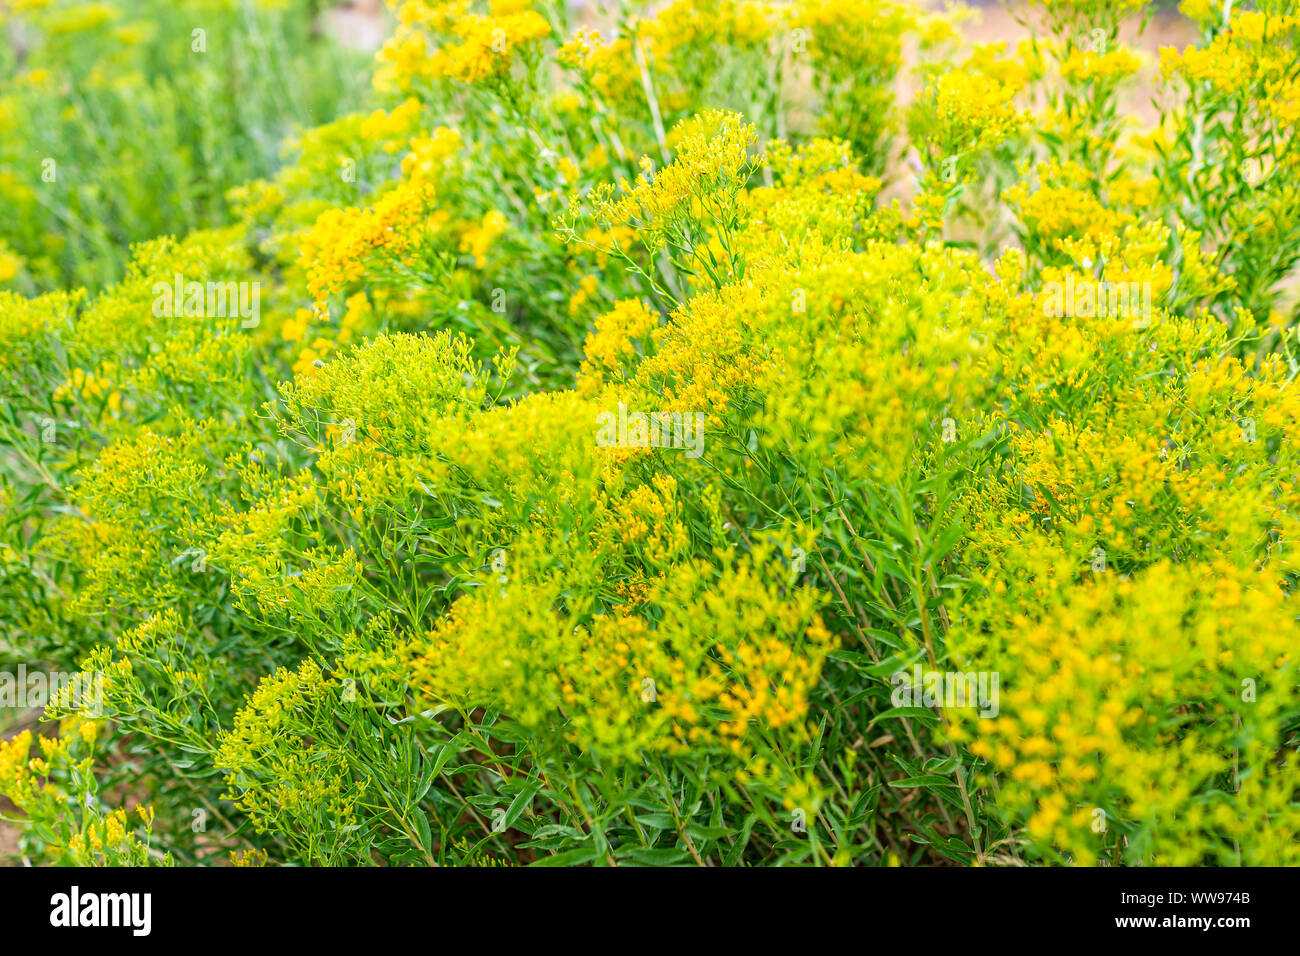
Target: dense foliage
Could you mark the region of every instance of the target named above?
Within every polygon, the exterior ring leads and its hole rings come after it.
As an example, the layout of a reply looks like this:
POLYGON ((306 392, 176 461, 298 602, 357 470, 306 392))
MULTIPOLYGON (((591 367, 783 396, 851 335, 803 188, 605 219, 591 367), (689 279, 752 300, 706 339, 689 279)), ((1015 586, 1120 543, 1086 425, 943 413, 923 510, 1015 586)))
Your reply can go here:
MULTIPOLYGON (((1044 0, 1027 11, 1038 32, 1015 48, 964 43, 961 17, 885 0, 679 0, 581 22, 557 3, 404 0, 374 69, 372 107, 296 134, 282 166, 231 191, 232 218, 194 214, 198 232, 136 244, 123 277, 101 291, 0 292, 0 668, 83 670, 104 693, 52 702, 60 733, 0 743, 0 791, 20 807, 29 858, 68 863, 205 862, 345 864, 1256 864, 1300 862, 1294 543, 1299 536, 1296 264, 1300 251, 1300 19, 1292 2, 1183 3, 1204 40, 1152 62, 1119 40, 1140 0, 1044 0), (918 673, 991 679, 994 699, 932 699, 897 676, 918 673), (215 309, 187 283, 255 289, 257 309, 215 309), (1156 117, 1144 124, 1124 108, 1135 82, 1154 82, 1156 117)), ((20 213, 5 240, 42 275, 95 276, 29 251, 72 234, 20 213)), ((167 187, 131 174, 114 210, 167 187)), ((25 109, 58 112, 65 97, 32 82, 25 109)), ((172 161, 173 141, 137 142, 146 166, 172 161)), ((132 94, 115 108, 138 116, 151 101, 132 94)))

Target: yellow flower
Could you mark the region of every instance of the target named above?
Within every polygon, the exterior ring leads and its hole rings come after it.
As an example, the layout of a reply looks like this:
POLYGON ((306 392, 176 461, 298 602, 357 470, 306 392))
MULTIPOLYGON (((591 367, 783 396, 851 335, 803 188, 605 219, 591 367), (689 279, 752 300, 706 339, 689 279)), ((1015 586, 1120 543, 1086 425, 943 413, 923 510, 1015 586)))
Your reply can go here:
POLYGON ((484 215, 480 224, 467 230, 461 242, 462 250, 472 255, 477 268, 483 268, 486 264, 486 254, 490 246, 505 230, 508 224, 506 217, 499 210, 492 210, 484 215))

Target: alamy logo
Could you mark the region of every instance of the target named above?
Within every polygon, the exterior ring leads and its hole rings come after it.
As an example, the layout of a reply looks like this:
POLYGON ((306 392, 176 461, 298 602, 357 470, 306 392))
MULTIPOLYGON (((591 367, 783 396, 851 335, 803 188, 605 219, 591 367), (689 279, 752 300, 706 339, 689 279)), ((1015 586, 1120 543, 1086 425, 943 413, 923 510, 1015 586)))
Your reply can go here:
POLYGON ((1109 317, 1133 319, 1133 328, 1147 328, 1151 322, 1152 291, 1150 282, 1113 282, 1088 279, 1077 279, 1071 272, 1064 283, 1052 281, 1044 284, 1044 291, 1048 298, 1044 305, 1044 313, 1050 317, 1104 318, 1109 317))
POLYGON ((932 708, 952 708, 978 707, 980 718, 995 718, 999 712, 999 672, 956 672, 924 671, 918 663, 910 675, 902 670, 894 673, 891 679, 894 689, 891 695, 891 702, 894 707, 913 706, 932 708))
POLYGON ((51 897, 52 911, 50 917, 50 926, 62 928, 93 927, 130 927, 136 937, 147 936, 151 933, 151 893, 93 893, 81 894, 78 886, 73 885, 69 893, 58 893, 51 897))
POLYGON ((0 671, 0 708, 38 709, 54 704, 95 717, 103 715, 103 674, 87 672, 55 672, 28 671, 25 664, 19 664, 16 672, 0 671))
POLYGON ((701 412, 629 412, 624 404, 620 402, 618 414, 608 411, 597 414, 597 445, 602 448, 615 447, 641 448, 658 447, 684 449, 687 458, 698 458, 702 453, 705 414, 701 412))
POLYGON ((243 328, 256 328, 260 323, 260 282, 209 282, 187 281, 177 272, 172 283, 157 281, 151 290, 154 296, 153 313, 155 317, 212 317, 216 318, 239 317, 243 328))

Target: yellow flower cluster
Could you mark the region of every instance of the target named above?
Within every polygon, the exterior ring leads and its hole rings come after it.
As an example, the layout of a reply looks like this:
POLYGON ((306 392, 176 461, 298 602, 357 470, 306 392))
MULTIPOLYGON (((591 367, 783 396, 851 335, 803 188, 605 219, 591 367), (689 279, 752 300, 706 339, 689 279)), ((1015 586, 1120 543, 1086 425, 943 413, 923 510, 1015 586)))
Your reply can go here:
POLYGON ((408 89, 417 80, 443 77, 473 84, 502 76, 514 61, 516 51, 530 47, 551 33, 550 23, 526 3, 496 4, 489 16, 470 13, 470 0, 434 4, 421 0, 405 0, 398 9, 399 28, 377 56, 384 65, 376 74, 375 83, 381 89, 408 89), (437 43, 445 35, 447 42, 437 43))
MULTIPOLYGON (((804 717, 822 664, 835 643, 812 609, 812 595, 807 591, 781 599, 774 582, 763 580, 762 564, 747 562, 716 574, 702 565, 679 565, 668 575, 650 582, 638 603, 595 614, 590 597, 571 593, 566 616, 551 611, 561 591, 591 577, 588 559, 581 574, 552 572, 536 582, 507 571, 505 586, 488 577, 480 594, 458 601, 435 631, 409 648, 414 684, 434 703, 452 703, 463 709, 489 704, 503 707, 536 733, 543 733, 562 716, 567 727, 562 736, 586 750, 611 760, 637 759, 643 753, 689 754, 692 746, 722 746, 739 754, 747 751, 744 741, 751 727, 775 729, 796 724, 804 717), (731 607, 735 624, 724 627, 710 608, 731 607), (691 624, 705 615, 716 622, 705 635, 691 624)), ((642 535, 672 519, 672 483, 661 483, 658 495, 645 489, 642 502, 630 511, 642 522, 642 533, 626 530, 622 538, 646 544, 642 535)), ((529 569, 531 543, 518 542, 511 550, 512 561, 529 569)), ((681 555, 685 529, 662 556, 681 555)))
POLYGON ((974 71, 962 70, 936 75, 918 97, 918 107, 935 131, 941 154, 950 155, 956 152, 984 150, 1006 138, 1026 121, 1025 115, 1016 109, 1012 102, 1019 90, 1014 86, 974 71))
POLYGON ((639 300, 625 300, 596 319, 594 332, 587 338, 584 348, 587 361, 584 365, 584 370, 590 369, 593 374, 599 374, 599 369, 616 369, 622 360, 633 355, 636 344, 644 341, 652 330, 658 326, 659 316, 639 300))
POLYGON ((300 241, 299 262, 308 274, 308 289, 320 310, 328 297, 366 274, 366 261, 381 254, 398 260, 416 245, 420 238, 421 228, 429 228, 430 193, 428 188, 412 181, 402 183, 387 192, 370 207, 326 210, 300 241))
POLYGON ((1160 865, 1295 865, 1300 851, 1291 835, 1299 822, 1291 796, 1300 778, 1296 755, 1278 738, 1278 723, 1298 705, 1293 662, 1297 638, 1295 617, 1286 612, 1284 595, 1251 572, 1222 561, 1195 569, 1159 564, 1130 579, 1101 572, 1088 584, 1051 595, 1039 588, 1034 609, 998 623, 984 634, 966 633, 957 638, 960 648, 1002 674, 1001 717, 969 723, 971 752, 986 759, 999 781, 999 803, 1010 813, 1022 815, 1034 843, 1073 863, 1121 862, 1125 853, 1116 835, 1126 836, 1131 850, 1160 865), (1226 793, 1215 781, 1231 780, 1226 793))

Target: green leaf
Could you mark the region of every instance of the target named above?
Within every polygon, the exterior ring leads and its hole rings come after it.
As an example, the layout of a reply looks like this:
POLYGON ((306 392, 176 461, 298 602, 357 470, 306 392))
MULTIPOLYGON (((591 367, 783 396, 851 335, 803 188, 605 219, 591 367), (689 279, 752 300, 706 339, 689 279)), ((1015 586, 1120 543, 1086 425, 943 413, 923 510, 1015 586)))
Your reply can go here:
POLYGON ((899 788, 910 788, 914 787, 926 789, 936 787, 953 787, 957 785, 948 778, 931 774, 923 774, 889 782, 889 786, 899 788))
POLYGON ((882 720, 899 719, 906 719, 917 720, 930 725, 935 725, 939 723, 939 718, 935 713, 924 707, 908 706, 892 708, 875 717, 867 726, 871 726, 882 720))

